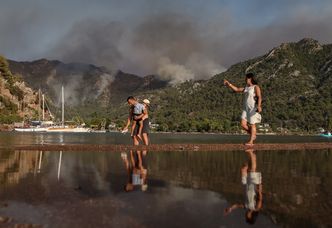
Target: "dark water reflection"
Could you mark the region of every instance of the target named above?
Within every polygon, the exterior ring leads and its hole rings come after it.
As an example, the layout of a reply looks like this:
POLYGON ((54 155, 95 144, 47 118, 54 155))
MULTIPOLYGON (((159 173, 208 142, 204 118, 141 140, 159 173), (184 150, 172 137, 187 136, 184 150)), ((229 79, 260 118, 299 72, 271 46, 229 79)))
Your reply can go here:
MULTIPOLYGON (((12 132, 0 132, 0 146, 4 146, 24 144, 55 144, 59 143, 64 144, 132 144, 129 134, 123 134, 114 132, 106 133, 34 133, 12 132)), ((152 144, 187 143, 202 143, 206 144, 211 143, 242 143, 247 140, 248 136, 244 135, 232 135, 210 134, 191 134, 169 133, 154 133, 150 135, 152 144)), ((291 143, 312 142, 331 142, 332 138, 327 138, 319 136, 288 136, 266 135, 259 135, 257 142, 260 143, 286 143, 293 142, 291 143)))
MULTIPOLYGON (((243 184, 241 182, 241 168, 246 163, 251 167, 249 154, 243 151, 225 152, 147 152, 142 163, 137 159, 132 163, 135 167, 136 181, 123 163, 124 154, 99 152, 21 151, 1 150, 0 155, 0 216, 12 218, 6 225, 13 225, 17 223, 40 224, 49 227, 248 227, 245 218, 245 210, 240 208, 224 217, 224 210, 235 203, 245 203, 243 184), (125 192, 125 186, 131 182, 136 184, 130 192, 125 192), (141 169, 146 169, 146 180, 141 181, 142 174, 141 169)), ((331 226, 332 198, 331 192, 332 184, 331 151, 291 151, 255 152, 257 169, 262 175, 263 196, 262 207, 254 227, 273 227, 277 226, 300 227, 331 226)), ((126 151, 127 158, 131 158, 130 151, 126 151)))

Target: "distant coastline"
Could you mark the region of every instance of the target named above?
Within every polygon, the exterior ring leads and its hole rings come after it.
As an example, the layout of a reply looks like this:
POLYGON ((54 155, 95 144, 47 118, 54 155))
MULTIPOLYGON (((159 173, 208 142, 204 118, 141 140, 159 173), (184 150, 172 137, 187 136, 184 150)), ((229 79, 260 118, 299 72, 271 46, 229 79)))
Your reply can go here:
MULTIPOLYGON (((236 133, 226 132, 228 133, 220 132, 188 132, 168 131, 170 132, 164 131, 153 131, 150 133, 155 134, 168 134, 187 135, 201 135, 199 134, 208 135, 238 135, 240 136, 245 135, 247 134, 241 133, 236 133)), ((257 135, 263 135, 270 136, 268 135, 275 136, 319 136, 319 133, 315 133, 297 132, 291 132, 287 133, 282 133, 284 134, 278 133, 257 133, 257 135)), ((14 130, 14 126, 9 124, 3 124, 1 125, 0 126, 0 132, 13 132, 14 130)), ((120 133, 120 131, 111 131, 109 132, 116 133, 120 133)), ((109 133, 108 130, 107 133, 109 133)), ((32 133, 35 134, 37 133, 32 133)))

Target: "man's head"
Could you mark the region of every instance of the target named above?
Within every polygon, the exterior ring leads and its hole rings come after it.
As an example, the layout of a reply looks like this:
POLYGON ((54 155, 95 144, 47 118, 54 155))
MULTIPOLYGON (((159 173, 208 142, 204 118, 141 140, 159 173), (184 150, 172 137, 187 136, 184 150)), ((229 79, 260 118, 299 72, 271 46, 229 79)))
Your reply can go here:
POLYGON ((130 105, 132 105, 136 104, 137 101, 135 97, 131 96, 130 95, 127 99, 127 103, 130 105))

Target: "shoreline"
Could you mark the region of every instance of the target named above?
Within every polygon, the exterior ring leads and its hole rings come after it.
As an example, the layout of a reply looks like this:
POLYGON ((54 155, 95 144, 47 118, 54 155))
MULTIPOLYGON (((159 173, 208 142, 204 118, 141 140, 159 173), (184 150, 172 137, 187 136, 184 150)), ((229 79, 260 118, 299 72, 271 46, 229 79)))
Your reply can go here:
MULTIPOLYGON (((249 134, 236 133, 232 133, 214 132, 171 132, 157 131, 153 131, 149 133, 152 134, 167 134, 188 135, 232 135, 237 136, 235 135, 241 136, 245 136, 249 134)), ((320 133, 313 134, 303 133, 290 133, 286 134, 270 133, 257 133, 258 136, 320 136, 320 133)), ((54 134, 54 132, 18 132, 13 130, 15 129, 8 129, 0 128, 0 133, 12 132, 20 134, 24 133, 25 134, 46 134, 44 133, 50 134, 54 134)), ((58 133, 62 133, 69 134, 67 133, 84 134, 92 134, 96 133, 101 134, 98 132, 55 132, 58 133)), ((106 134, 110 133, 114 133, 123 134, 119 131, 106 131, 106 134)))
MULTIPOLYGON (((332 149, 332 142, 318 142, 316 143, 259 143, 252 146, 246 146, 243 144, 231 144, 227 143, 223 144, 154 144, 147 146, 141 145, 137 146, 122 144, 43 144, 25 145, 21 145, 11 146, 12 149, 22 151, 74 151, 84 151, 107 152, 120 152, 133 150, 146 151, 151 151, 155 152, 160 151, 206 151, 238 151, 250 149, 264 151, 269 151, 296 150, 300 151, 307 150, 311 150, 332 149)), ((4 149, 8 147, 0 147, 0 149, 4 149)))

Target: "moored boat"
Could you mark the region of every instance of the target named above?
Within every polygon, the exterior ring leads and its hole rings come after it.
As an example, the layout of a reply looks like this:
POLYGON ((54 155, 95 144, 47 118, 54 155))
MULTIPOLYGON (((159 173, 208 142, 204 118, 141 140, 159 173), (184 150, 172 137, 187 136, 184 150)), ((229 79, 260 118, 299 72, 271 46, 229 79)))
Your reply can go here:
POLYGON ((64 112, 65 112, 64 107, 65 109, 64 102, 64 87, 62 86, 61 96, 62 104, 62 119, 61 124, 49 127, 50 128, 47 128, 46 132, 60 132, 69 133, 71 132, 76 133, 80 133, 91 132, 91 129, 89 128, 85 128, 84 125, 85 125, 84 123, 81 125, 75 126, 69 125, 71 126, 65 125, 64 112))
POLYGON ((75 133, 75 132, 79 133, 90 132, 92 131, 88 128, 80 127, 59 126, 52 126, 54 127, 50 127, 46 129, 46 132, 63 132, 67 133, 66 132, 70 133, 71 132, 75 133))
POLYGON ((330 138, 331 137, 332 139, 332 135, 329 131, 328 133, 320 134, 320 136, 330 138))
POLYGON ((15 131, 20 132, 46 132, 47 130, 47 128, 43 127, 27 127, 23 128, 14 128, 15 131))

